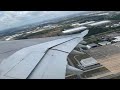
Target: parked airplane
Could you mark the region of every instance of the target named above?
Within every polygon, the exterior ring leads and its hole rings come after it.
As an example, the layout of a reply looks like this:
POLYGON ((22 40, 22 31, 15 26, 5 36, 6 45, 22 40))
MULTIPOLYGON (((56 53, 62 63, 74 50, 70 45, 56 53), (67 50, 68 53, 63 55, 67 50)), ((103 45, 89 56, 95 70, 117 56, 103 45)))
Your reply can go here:
MULTIPOLYGON (((74 73, 78 75, 82 74, 84 72, 81 70, 68 65, 67 58, 67 57, 72 50, 82 41, 84 36, 88 33, 88 30, 86 30, 78 34, 68 35, 68 36, 58 39, 49 41, 42 43, 38 44, 39 42, 30 45, 30 46, 26 44, 25 46, 29 46, 27 47, 21 46, 25 48, 23 48, 21 49, 18 45, 19 49, 17 47, 17 43, 10 43, 15 45, 15 47, 9 47, 10 51, 13 51, 13 53, 8 55, 5 54, 7 53, 0 53, 7 57, 2 58, 0 65, 0 79, 65 79, 66 72, 67 73, 74 73)), ((6 45, 8 43, 7 41, 6 45)), ((18 42, 21 40, 17 41, 18 42)), ((32 41, 31 42, 32 44, 32 41)))

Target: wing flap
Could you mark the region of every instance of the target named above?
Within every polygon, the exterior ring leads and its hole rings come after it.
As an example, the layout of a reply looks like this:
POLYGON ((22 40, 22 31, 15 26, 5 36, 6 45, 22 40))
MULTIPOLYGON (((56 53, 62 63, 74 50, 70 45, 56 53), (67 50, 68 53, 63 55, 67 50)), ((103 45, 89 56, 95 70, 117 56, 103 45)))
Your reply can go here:
POLYGON ((44 58, 42 60, 37 66, 34 71, 33 71, 29 77, 29 79, 59 79, 57 78, 61 79, 64 79, 65 77, 66 70, 67 60, 66 61, 68 53, 66 53, 59 51, 53 50, 49 50, 46 54, 44 58), (62 58, 57 58, 60 57, 62 58))
POLYGON ((83 40, 82 38, 77 38, 73 39, 68 42, 66 42, 62 44, 52 48, 53 49, 54 49, 66 52, 70 53, 75 47, 79 42, 83 40))
POLYGON ((32 52, 32 53, 28 55, 30 56, 28 56, 18 64, 12 69, 10 71, 5 74, 5 76, 10 77, 21 79, 26 79, 31 72, 38 63, 45 53, 41 52, 42 53, 38 52, 32 52))

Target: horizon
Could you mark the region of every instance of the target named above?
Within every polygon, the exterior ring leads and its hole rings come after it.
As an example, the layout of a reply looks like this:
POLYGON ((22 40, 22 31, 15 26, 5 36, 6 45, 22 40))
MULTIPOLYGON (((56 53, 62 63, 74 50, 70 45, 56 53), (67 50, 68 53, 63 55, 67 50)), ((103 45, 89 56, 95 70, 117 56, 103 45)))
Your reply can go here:
POLYGON ((55 18, 58 18, 71 15, 78 14, 83 14, 89 11, 0 11, 0 31, 4 31, 4 30, 17 27, 22 26, 29 24, 40 22, 43 22, 47 20, 51 20, 55 18))

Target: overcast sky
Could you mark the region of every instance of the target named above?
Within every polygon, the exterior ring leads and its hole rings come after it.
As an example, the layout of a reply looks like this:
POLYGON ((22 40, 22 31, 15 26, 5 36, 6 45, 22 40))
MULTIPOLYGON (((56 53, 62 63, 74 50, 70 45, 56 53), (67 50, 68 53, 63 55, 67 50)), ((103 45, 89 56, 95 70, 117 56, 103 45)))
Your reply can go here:
POLYGON ((9 28, 18 26, 23 25, 30 23, 41 21, 42 21, 54 18, 68 15, 78 13, 83 13, 86 11, 0 11, 0 30, 6 29, 9 28))

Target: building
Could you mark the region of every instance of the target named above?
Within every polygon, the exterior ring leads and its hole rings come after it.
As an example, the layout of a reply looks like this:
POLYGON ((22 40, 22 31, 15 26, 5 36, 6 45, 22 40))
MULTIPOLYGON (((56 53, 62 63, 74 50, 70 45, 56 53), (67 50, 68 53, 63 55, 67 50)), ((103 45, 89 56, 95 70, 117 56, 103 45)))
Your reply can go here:
POLYGON ((81 26, 91 24, 96 22, 94 21, 87 21, 84 23, 78 24, 81 26))
POLYGON ((107 45, 112 43, 108 41, 105 41, 97 43, 102 46, 107 45))
POLYGON ((63 34, 70 34, 79 32, 83 30, 86 30, 88 28, 86 27, 82 26, 80 27, 74 28, 62 31, 63 34))
POLYGON ((99 66, 101 65, 93 58, 91 56, 90 58, 82 59, 80 62, 80 66, 79 64, 80 69, 85 70, 86 70, 98 67, 99 66))
MULTIPOLYGON (((92 49, 86 51, 87 55, 88 54, 100 63, 101 66, 97 68, 99 69, 95 69, 95 71, 91 70, 92 71, 88 70, 88 74, 87 72, 83 75, 90 77, 89 79, 98 79, 102 78, 101 79, 105 78, 109 76, 114 77, 112 76, 120 74, 120 42, 118 42, 116 43, 104 46, 99 47, 92 49)), ((107 79, 111 79, 109 78, 111 77, 107 78, 107 79)))
POLYGON ((83 45, 87 44, 87 42, 83 40, 84 41, 82 41, 78 44, 85 44, 83 45))
POLYGON ((89 44, 86 46, 88 49, 93 48, 99 46, 97 44, 93 43, 91 44, 89 44))
POLYGON ((78 26, 81 24, 77 23, 74 23, 70 26, 75 26, 73 27, 78 26))
POLYGON ((81 49, 85 50, 88 49, 86 45, 80 44, 79 43, 76 47, 77 50, 80 51, 81 51, 81 49))
POLYGON ((109 13, 101 13, 96 15, 100 16, 105 15, 109 15, 109 13))
POLYGON ((119 42, 120 40, 120 36, 117 36, 113 38, 115 39, 111 41, 115 42, 119 42))
POLYGON ((95 23, 95 21, 87 21, 83 23, 75 23, 70 26, 72 26, 76 27, 77 26, 82 26, 87 25, 93 23, 95 23))
POLYGON ((111 26, 107 25, 104 27, 108 28, 111 26))
POLYGON ((97 26, 107 24, 111 22, 112 21, 106 20, 105 21, 101 21, 90 24, 87 25, 91 26, 97 26))

